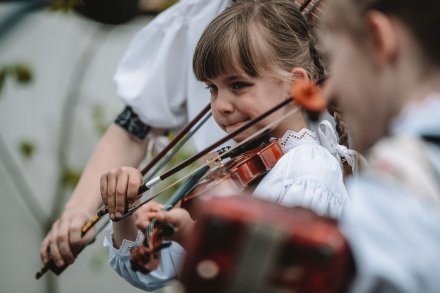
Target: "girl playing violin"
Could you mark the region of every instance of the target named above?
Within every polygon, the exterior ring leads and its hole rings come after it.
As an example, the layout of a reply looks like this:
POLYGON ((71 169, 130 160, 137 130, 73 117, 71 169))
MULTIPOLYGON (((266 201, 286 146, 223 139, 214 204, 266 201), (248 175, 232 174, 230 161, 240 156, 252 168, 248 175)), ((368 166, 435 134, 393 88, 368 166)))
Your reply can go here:
MULTIPOLYGON (((194 56, 193 66, 196 77, 205 83, 211 94, 211 108, 215 121, 225 131, 229 133, 286 99, 290 99, 290 88, 300 81, 321 79, 325 71, 315 47, 315 42, 307 23, 292 0, 266 0, 262 1, 243 1, 233 4, 209 24, 197 45, 194 56)), ((308 129, 305 113, 297 105, 291 104, 238 135, 235 140, 240 142, 290 111, 297 111, 271 128, 271 136, 278 139, 285 153, 275 166, 258 184, 253 192, 254 196, 285 206, 300 206, 312 209, 319 214, 337 218, 348 198, 343 181, 342 160, 348 160, 350 152, 338 143, 335 132, 328 121, 321 121, 316 130, 308 129)), ((139 288, 151 290, 164 286, 166 281, 176 276, 185 250, 178 244, 186 231, 190 230, 194 222, 187 211, 177 208, 167 212, 161 210, 161 204, 151 203, 138 210, 136 219, 129 217, 119 222, 113 222, 104 244, 110 249, 110 264, 120 275, 139 288), (161 251, 159 267, 145 275, 131 270, 129 252, 131 248, 142 243, 142 232, 153 219, 173 224, 176 232, 171 246, 161 251)), ((114 169, 101 177, 101 193, 104 204, 109 208, 111 220, 120 219, 127 203, 132 204, 137 196, 137 190, 144 180, 137 169, 127 168, 114 169)))

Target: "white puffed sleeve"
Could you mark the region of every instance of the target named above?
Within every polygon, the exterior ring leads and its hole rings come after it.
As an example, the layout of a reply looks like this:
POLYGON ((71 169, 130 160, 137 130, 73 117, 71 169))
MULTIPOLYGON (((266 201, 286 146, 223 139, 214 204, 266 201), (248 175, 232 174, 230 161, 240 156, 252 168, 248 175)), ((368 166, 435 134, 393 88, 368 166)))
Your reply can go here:
MULTIPOLYGON (((192 68, 192 57, 195 44, 208 23, 229 4, 229 0, 182 0, 156 17, 134 37, 120 63, 114 77, 117 93, 127 105, 131 106, 135 112, 144 123, 159 128, 174 128, 181 127, 187 120, 187 114, 186 104, 188 96, 188 87, 198 87, 203 88, 202 84, 193 77, 192 68)), ((207 91, 203 97, 194 97, 200 100, 200 109, 209 102, 207 91)))
POLYGON ((176 277, 184 257, 185 253, 184 249, 176 242, 172 242, 171 246, 160 251, 160 263, 158 268, 147 274, 136 272, 131 269, 130 258, 130 252, 131 248, 142 245, 144 237, 140 230, 135 241, 124 240, 119 249, 114 248, 112 238, 113 240, 111 225, 109 225, 104 240, 104 246, 108 248, 109 252, 109 262, 111 267, 123 278, 135 287, 148 291, 153 291, 166 286, 169 281, 176 277))
POLYGON ((348 198, 346 190, 343 181, 343 176, 340 164, 326 149, 315 143, 305 143, 290 150, 279 160, 275 166, 262 180, 254 192, 254 196, 288 207, 298 206, 306 208, 309 208, 319 214, 336 218, 340 216, 342 209, 348 198))

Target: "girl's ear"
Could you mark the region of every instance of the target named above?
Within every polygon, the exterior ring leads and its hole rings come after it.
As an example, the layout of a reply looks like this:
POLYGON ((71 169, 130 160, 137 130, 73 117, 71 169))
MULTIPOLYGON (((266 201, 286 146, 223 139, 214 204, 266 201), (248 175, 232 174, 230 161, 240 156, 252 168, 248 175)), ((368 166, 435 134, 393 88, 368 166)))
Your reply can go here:
POLYGON ((372 11, 367 14, 367 25, 369 28, 372 37, 373 43, 373 49, 379 62, 384 64, 392 62, 396 59, 398 52, 399 45, 398 34, 394 25, 394 24, 390 18, 380 12, 372 11))
POLYGON ((291 70, 291 71, 293 78, 293 82, 300 81, 308 81, 309 79, 309 77, 305 69, 304 69, 300 67, 296 67, 291 70))
POLYGON ((292 81, 286 90, 287 90, 286 95, 286 99, 290 98, 290 95, 292 91, 295 86, 296 82, 301 81, 308 81, 310 80, 308 75, 305 69, 300 67, 296 67, 291 70, 292 77, 293 77, 292 81))

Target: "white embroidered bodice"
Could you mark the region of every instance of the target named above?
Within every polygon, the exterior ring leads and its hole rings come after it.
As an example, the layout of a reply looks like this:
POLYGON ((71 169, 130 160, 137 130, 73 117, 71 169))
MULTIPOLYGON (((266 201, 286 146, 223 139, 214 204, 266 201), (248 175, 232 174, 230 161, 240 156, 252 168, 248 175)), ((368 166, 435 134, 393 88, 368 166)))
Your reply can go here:
POLYGON ((315 143, 319 144, 319 140, 317 134, 314 132, 308 129, 304 128, 297 132, 290 130, 286 131, 284 135, 279 139, 279 143, 281 146, 284 152, 288 152, 289 150, 298 146, 299 145, 306 143, 315 143))

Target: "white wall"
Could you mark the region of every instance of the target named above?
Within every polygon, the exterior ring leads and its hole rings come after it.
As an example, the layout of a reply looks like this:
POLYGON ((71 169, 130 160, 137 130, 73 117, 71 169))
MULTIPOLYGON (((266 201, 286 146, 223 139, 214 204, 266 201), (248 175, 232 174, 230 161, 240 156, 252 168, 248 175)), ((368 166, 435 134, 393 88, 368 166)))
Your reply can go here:
MULTIPOLYGON (((149 21, 148 16, 138 19, 126 25, 115 27, 108 32, 98 24, 84 19, 77 15, 58 12, 40 11, 29 15, 11 32, 5 36, 0 36, 0 67, 17 62, 25 63, 31 67, 35 76, 34 82, 27 87, 8 82, 0 95, 0 135, 6 143, 11 159, 16 162, 24 178, 17 178, 21 185, 26 182, 38 198, 38 202, 44 207, 46 213, 50 212, 48 206, 52 202, 58 177, 57 152, 61 118, 61 108, 66 99, 77 62, 92 41, 96 51, 85 76, 85 81, 80 88, 75 88, 80 98, 76 108, 70 110, 74 113, 72 143, 68 151, 69 165, 76 168, 82 168, 99 138, 94 128, 91 117, 92 106, 98 103, 103 106, 105 118, 109 123, 122 108, 122 104, 115 94, 112 78, 117 63, 135 32, 149 21), (36 152, 33 158, 26 160, 19 153, 18 146, 23 139, 28 140, 36 145, 36 152)), ((46 279, 48 274, 38 281, 34 279, 35 272, 40 269, 39 248, 43 232, 29 212, 10 176, 18 176, 0 160, 0 274, 0 292, 9 293, 46 292, 46 279)), ((140 292, 120 278, 108 267, 106 253, 100 239, 82 253, 74 265, 66 270, 57 280, 58 292, 66 293, 75 292, 140 292)), ((4 18, 12 6, 9 4, 0 4, 0 20, 4 18)), ((0 152, 1 156, 6 156, 5 152, 0 152)))

